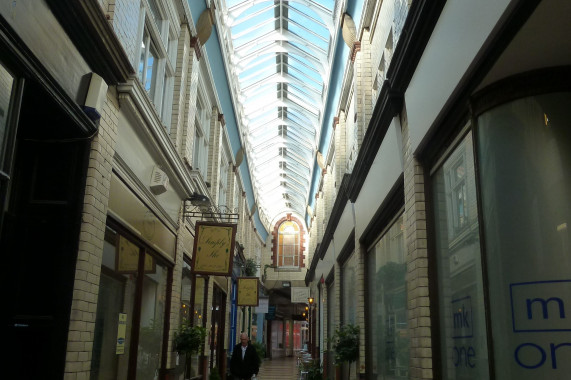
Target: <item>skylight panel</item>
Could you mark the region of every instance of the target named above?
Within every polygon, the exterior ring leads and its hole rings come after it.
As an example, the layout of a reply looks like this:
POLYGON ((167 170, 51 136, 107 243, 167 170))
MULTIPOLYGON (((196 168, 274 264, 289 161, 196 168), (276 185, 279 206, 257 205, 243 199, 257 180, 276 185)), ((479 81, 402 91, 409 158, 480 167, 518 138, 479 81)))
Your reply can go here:
POLYGON ((329 44, 328 41, 318 36, 314 33, 308 28, 303 27, 297 23, 291 22, 288 25, 288 30, 293 33, 297 35, 301 38, 306 40, 312 43, 312 44, 326 52, 329 44))
POLYGON ((268 20, 265 22, 260 24, 254 25, 249 28, 246 28, 243 32, 236 34, 236 38, 233 40, 233 44, 236 49, 239 49, 245 45, 257 39, 260 39, 265 36, 274 31, 275 31, 275 20, 268 20))

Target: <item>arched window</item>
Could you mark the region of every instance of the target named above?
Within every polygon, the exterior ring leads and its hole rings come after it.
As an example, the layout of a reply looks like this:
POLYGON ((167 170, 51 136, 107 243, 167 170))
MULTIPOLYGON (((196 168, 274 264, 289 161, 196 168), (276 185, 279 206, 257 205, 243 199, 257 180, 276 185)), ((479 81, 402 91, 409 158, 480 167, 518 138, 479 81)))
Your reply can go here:
POLYGON ((300 245, 300 229, 297 223, 293 221, 288 221, 286 220, 280 224, 278 231, 278 261, 277 265, 280 267, 299 267, 300 265, 299 261, 300 245))

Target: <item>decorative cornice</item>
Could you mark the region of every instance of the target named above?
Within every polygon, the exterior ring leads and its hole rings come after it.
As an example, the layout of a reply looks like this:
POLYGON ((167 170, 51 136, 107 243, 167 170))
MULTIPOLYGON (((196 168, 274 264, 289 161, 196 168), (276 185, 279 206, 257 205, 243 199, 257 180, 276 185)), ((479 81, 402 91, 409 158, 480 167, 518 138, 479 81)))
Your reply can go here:
POLYGON ((199 61, 202 56, 201 49, 200 50, 201 45, 199 39, 196 37, 192 37, 190 41, 190 45, 195 51, 196 57, 199 61))
POLYGON ((447 0, 417 0, 412 3, 403 28, 403 32, 394 53, 387 71, 387 77, 392 79, 384 81, 371 118, 355 163, 348 188, 349 199, 354 202, 357 198, 392 120, 396 116, 401 112, 404 100, 404 94, 410 82, 446 1, 447 0))
POLYGON ((357 53, 361 50, 361 42, 359 41, 355 41, 351 52, 351 61, 354 62, 355 62, 356 57, 357 53))
POLYGON ((334 232, 337 228, 340 219, 344 211, 348 198, 347 190, 351 175, 349 174, 345 174, 341 182, 329 219, 327 226, 326 226, 322 241, 318 252, 316 249, 316 254, 322 259, 324 258, 334 232))
POLYGON ((152 142, 160 153, 165 163, 168 163, 176 175, 176 178, 168 178, 171 182, 180 184, 183 189, 190 194, 195 190, 196 185, 190 180, 192 172, 189 171, 180 157, 174 146, 145 90, 140 83, 137 78, 131 78, 125 83, 117 86, 118 96, 120 106, 124 107, 132 113, 137 119, 139 123, 145 127, 140 129, 145 133, 148 140, 152 142))
POLYGON ((339 123, 339 117, 335 116, 333 119, 333 121, 332 126, 334 130, 335 130, 337 126, 339 123))
POLYGON ((355 230, 354 227, 351 233, 350 233, 341 250, 340 251, 339 255, 337 257, 337 262, 341 265, 342 265, 349 259, 355 248, 355 230))

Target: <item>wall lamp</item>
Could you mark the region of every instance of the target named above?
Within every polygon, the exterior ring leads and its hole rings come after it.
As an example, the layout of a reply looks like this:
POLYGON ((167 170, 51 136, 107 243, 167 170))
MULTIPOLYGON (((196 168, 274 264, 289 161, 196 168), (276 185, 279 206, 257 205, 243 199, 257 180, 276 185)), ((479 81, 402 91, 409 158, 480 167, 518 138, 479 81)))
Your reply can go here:
POLYGON ((192 205, 197 206, 204 206, 209 205, 210 199, 205 195, 195 192, 185 200, 192 202, 191 203, 192 205))

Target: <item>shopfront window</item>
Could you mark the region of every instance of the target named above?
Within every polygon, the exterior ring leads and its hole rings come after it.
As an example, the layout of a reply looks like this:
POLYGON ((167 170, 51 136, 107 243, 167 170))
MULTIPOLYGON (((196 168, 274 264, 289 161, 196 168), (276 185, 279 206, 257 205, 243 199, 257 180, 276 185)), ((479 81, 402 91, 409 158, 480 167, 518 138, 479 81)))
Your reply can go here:
POLYGON ((164 323, 168 270, 165 266, 160 265, 151 255, 146 254, 145 261, 145 273, 143 279, 143 285, 141 309, 141 316, 139 336, 139 346, 137 360, 137 379, 146 379, 151 380, 159 378, 159 372, 161 364, 162 340, 164 323))
POLYGON ((121 236, 114 230, 107 228, 104 242, 97 311, 96 316, 91 366, 91 380, 102 379, 127 379, 130 350, 129 346, 132 336, 132 324, 138 275, 137 266, 140 248, 132 242, 121 236))
POLYGON ((134 336, 138 333, 136 379, 156 379, 161 365, 161 358, 167 288, 168 268, 160 263, 156 257, 146 252, 142 245, 107 226, 105 238, 101 271, 91 367, 90 379, 125 379, 129 377, 129 356, 134 355, 132 343, 134 336), (138 331, 132 329, 137 311, 140 310, 140 327, 138 331), (139 302, 137 295, 139 285, 143 286, 139 291, 142 296, 139 302), (140 261, 141 255, 144 255, 144 270, 140 261))
MULTIPOLYGON (((335 309, 336 305, 335 300, 335 290, 334 281, 333 281, 327 285, 327 309, 326 313, 327 319, 327 337, 333 337, 336 328, 335 321, 335 309)), ((334 360, 335 356, 332 339, 326 339, 327 351, 327 373, 329 378, 334 378, 335 370, 335 364, 334 360)))
MULTIPOLYGON (((5 195, 7 191, 8 181, 10 177, 9 169, 10 169, 11 144, 9 136, 15 133, 9 133, 9 124, 8 120, 15 79, 3 66, 0 61, 0 210, 4 210, 5 195)), ((2 212, 0 212, 0 226, 2 223, 2 212)))
POLYGON ((181 288, 181 301, 180 320, 181 324, 184 323, 188 323, 192 314, 191 308, 191 294, 192 286, 191 267, 185 260, 183 263, 183 268, 181 288))
POLYGON ((406 274, 406 259, 404 245, 404 227, 403 216, 401 215, 369 252, 367 258, 367 276, 369 313, 368 317, 369 325, 367 329, 370 343, 371 359, 370 367, 371 379, 379 380, 384 379, 407 379, 409 372, 409 339, 407 319, 406 274))
POLYGON ((194 293, 195 291, 194 309, 193 314, 194 312, 193 325, 196 326, 203 326, 204 310, 204 303, 205 281, 205 277, 196 276, 195 283, 195 288, 194 293))
POLYGON ((7 121, 9 108, 11 100, 12 90, 14 83, 14 77, 0 64, 0 170, 4 169, 3 161, 4 153, 6 149, 7 135, 7 121))
POLYGON ((357 304, 356 289, 357 279, 356 275, 357 267, 357 259, 355 254, 353 253, 343 265, 341 269, 343 304, 343 325, 349 324, 356 325, 356 314, 357 304))
POLYGON ((442 375, 442 379, 468 379, 481 380, 489 378, 484 298, 482 274, 477 204, 472 134, 468 133, 432 176, 436 238, 436 252, 442 375))
POLYGON ((494 359, 496 379, 568 379, 571 372, 571 249, 570 241, 571 215, 571 93, 555 93, 524 98, 497 107, 480 115, 478 119, 478 152, 486 257, 489 285, 492 331, 494 338, 494 359))

